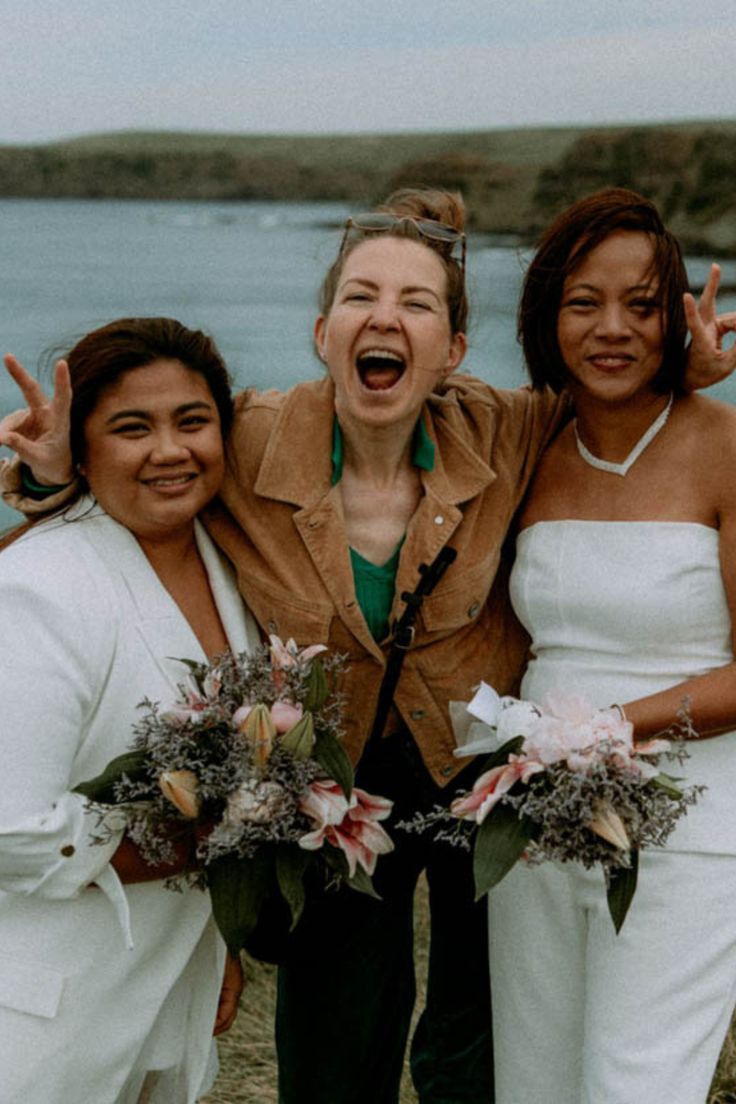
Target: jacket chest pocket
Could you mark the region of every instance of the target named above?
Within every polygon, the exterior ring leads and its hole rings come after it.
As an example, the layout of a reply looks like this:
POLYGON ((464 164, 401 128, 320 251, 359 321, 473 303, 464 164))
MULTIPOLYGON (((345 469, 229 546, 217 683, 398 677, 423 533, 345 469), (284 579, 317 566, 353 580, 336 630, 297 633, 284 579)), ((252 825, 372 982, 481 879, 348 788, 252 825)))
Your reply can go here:
POLYGON ((247 587, 246 602, 265 635, 276 635, 285 641, 292 637, 300 647, 316 643, 327 643, 334 612, 331 603, 311 601, 272 583, 250 577, 247 587))
POLYGON ((59 971, 38 963, 0 953, 0 1006, 47 1019, 53 1019, 57 1014, 64 984, 64 977, 59 971))
POLYGON ((427 632, 440 632, 444 634, 464 627, 476 620, 483 608, 488 597, 501 556, 497 551, 469 569, 464 569, 458 561, 449 568, 438 590, 425 599, 422 608, 422 618, 427 632))

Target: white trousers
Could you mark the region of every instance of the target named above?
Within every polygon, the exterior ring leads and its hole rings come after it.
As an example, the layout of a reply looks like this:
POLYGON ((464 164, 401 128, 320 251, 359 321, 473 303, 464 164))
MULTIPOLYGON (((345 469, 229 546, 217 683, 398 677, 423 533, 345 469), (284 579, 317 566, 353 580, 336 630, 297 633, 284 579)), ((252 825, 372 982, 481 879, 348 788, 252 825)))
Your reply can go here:
POLYGON ((496 1104, 704 1104, 736 999, 736 856, 663 852, 642 854, 636 894, 620 934, 616 935, 608 911, 602 875, 574 864, 529 866, 519 863, 489 895, 490 946, 496 1075, 496 1104))

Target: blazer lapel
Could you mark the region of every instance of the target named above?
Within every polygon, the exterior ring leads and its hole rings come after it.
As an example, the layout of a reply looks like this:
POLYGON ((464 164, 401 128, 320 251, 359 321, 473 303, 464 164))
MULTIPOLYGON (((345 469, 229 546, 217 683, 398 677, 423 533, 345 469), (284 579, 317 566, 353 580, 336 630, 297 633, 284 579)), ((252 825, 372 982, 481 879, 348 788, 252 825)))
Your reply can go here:
POLYGON ((195 521, 195 534, 198 547, 208 575, 211 589, 231 650, 235 653, 254 651, 261 643, 260 633, 238 590, 234 571, 217 550, 199 521, 195 521))

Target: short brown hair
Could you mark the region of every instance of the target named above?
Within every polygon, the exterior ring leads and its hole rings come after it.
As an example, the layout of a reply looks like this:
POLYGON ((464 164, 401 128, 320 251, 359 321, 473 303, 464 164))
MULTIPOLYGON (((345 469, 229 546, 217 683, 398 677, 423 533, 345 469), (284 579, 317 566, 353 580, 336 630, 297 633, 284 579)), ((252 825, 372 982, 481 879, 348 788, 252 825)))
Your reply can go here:
MULTIPOLYGON (((375 208, 376 212, 387 213, 400 217, 424 219, 443 223, 464 234, 465 214, 462 198, 457 194, 437 189, 421 188, 403 188, 394 192, 382 203, 375 208)), ((381 231, 382 235, 413 240, 426 246, 438 255, 446 272, 448 310, 452 335, 467 331, 469 308, 465 287, 464 273, 460 264, 452 255, 452 244, 424 237, 410 221, 398 223, 389 230, 381 231)), ((331 310, 345 259, 358 244, 372 236, 372 232, 356 230, 349 238, 340 254, 327 271, 319 292, 319 311, 325 318, 331 310)))
POLYGON ((681 391, 686 362, 685 347, 687 329, 682 296, 689 286, 679 243, 665 227, 654 204, 633 190, 608 187, 581 199, 563 211, 541 235, 524 280, 518 314, 518 337, 524 351, 528 371, 534 388, 549 386, 557 392, 565 386, 568 374, 557 341, 557 323, 565 280, 598 245, 616 231, 632 231, 647 234, 653 245, 651 273, 658 278, 662 305, 664 339, 662 365, 653 382, 655 389, 661 391, 681 391))

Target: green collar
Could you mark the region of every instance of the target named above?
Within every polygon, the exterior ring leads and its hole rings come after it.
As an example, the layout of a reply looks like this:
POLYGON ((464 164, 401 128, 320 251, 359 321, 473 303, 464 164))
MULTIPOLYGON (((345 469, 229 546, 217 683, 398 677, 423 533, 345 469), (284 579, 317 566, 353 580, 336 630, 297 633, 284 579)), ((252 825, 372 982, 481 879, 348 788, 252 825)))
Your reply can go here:
MULTIPOLYGON (((415 467, 428 471, 433 471, 435 460, 435 447, 420 417, 415 427, 412 444, 412 461, 415 467)), ((344 438, 336 416, 333 423, 333 440, 332 459, 333 471, 331 481, 333 486, 342 479, 344 458, 344 438)))

